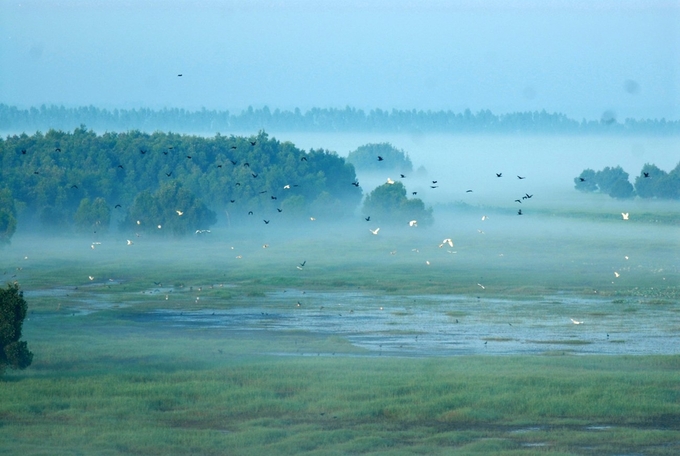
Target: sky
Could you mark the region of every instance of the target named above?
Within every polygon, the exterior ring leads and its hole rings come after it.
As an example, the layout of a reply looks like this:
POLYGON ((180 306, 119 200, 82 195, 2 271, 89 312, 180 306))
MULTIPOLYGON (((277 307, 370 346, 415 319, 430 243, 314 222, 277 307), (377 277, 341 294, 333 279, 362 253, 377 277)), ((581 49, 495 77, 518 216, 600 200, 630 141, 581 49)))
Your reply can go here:
POLYGON ((179 0, 0 0, 0 102, 23 108, 60 103, 68 107, 217 109, 238 113, 249 106, 283 110, 320 108, 398 109, 474 111, 489 109, 495 113, 542 110, 563 113, 578 120, 614 115, 619 121, 628 117, 680 119, 680 1, 616 1, 516 0, 498 1, 332 0, 251 1, 179 0))

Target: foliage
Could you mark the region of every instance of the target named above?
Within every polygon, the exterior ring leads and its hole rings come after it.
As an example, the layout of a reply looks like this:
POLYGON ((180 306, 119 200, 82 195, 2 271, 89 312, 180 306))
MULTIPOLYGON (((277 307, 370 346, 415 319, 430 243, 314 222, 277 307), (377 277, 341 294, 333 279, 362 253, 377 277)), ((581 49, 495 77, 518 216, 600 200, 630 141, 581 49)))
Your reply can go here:
POLYGON ((180 109, 121 109, 107 110, 91 106, 70 108, 52 105, 22 109, 0 103, 0 128, 10 131, 25 131, 46 130, 52 128, 70 130, 84 123, 100 131, 123 131, 142 128, 148 131, 165 130, 210 133, 232 130, 242 131, 262 129, 273 129, 279 131, 333 131, 354 132, 360 131, 420 133, 435 132, 457 133, 461 134, 476 133, 604 134, 662 134, 677 135, 680 131, 680 122, 663 119, 627 119, 620 123, 613 117, 608 117, 605 122, 598 119, 577 121, 559 113, 549 113, 544 110, 495 114, 487 109, 474 113, 468 109, 462 112, 445 111, 391 110, 374 109, 367 112, 349 106, 342 109, 312 108, 305 112, 297 108, 291 111, 276 109, 272 111, 266 106, 260 109, 248 108, 239 113, 203 109, 196 111, 180 109))
MULTIPOLYGON (((14 197, 14 203, 23 208, 18 217, 35 217, 49 230, 88 229, 106 229, 112 221, 119 223, 130 215, 132 206, 138 212, 147 199, 164 188, 171 204, 193 205, 193 198, 199 198, 210 211, 229 214, 231 225, 237 225, 247 219, 249 211, 267 218, 278 217, 280 221, 292 219, 284 211, 287 206, 299 214, 312 209, 315 204, 330 203, 335 214, 351 214, 362 199, 362 189, 351 184, 357 181, 354 167, 335 153, 324 150, 312 150, 307 153, 288 142, 280 142, 264 133, 249 137, 215 135, 211 138, 159 132, 148 134, 137 131, 97 134, 81 125, 71 133, 52 130, 30 136, 24 134, 0 139, 0 181, 14 197), (192 200, 173 201, 173 198, 188 198, 192 200), (176 181, 179 187, 165 187, 176 181)), ((205 230, 214 218, 203 213, 183 228, 173 227, 174 234, 190 231, 188 225, 205 230)), ((169 229, 174 223, 169 213, 181 207, 166 208, 167 215, 161 216, 160 206, 154 214, 153 226, 170 222, 169 229)))
POLYGON ((608 167, 596 172, 591 169, 584 170, 579 177, 574 179, 576 189, 585 192, 592 192, 599 191, 615 198, 622 199, 631 198, 637 195, 643 198, 674 199, 680 199, 680 163, 669 173, 660 169, 655 165, 647 163, 642 168, 640 175, 636 177, 634 187, 628 180, 629 175, 619 166, 614 168, 608 167))
POLYGON ((136 197, 123 224, 133 230, 149 233, 170 233, 176 236, 181 236, 201 229, 205 229, 216 222, 216 214, 206 207, 204 203, 177 181, 163 184, 159 190, 152 194, 148 191, 144 191, 136 197))
POLYGON ((377 222, 381 223, 402 224, 405 226, 412 220, 416 220, 418 225, 427 226, 433 224, 432 208, 426 209, 422 200, 416 198, 408 199, 406 189, 402 183, 398 181, 393 184, 386 183, 373 190, 365 199, 362 211, 365 216, 370 216, 377 222))
POLYGON ((362 171, 379 171, 388 170, 403 173, 409 173, 413 171, 413 166, 408 154, 401 150, 396 148, 389 143, 371 143, 359 147, 348 154, 347 160, 351 163, 358 169, 362 171))
POLYGON ((16 230, 16 211, 13 197, 8 189, 2 189, 0 192, 0 245, 9 243, 12 236, 16 230))
POLYGON ((17 284, 8 284, 7 289, 0 289, 0 375, 7 366, 14 369, 24 369, 30 365, 32 361, 33 355, 28 349, 27 343, 20 341, 22 334, 22 327, 27 311, 27 304, 17 284))

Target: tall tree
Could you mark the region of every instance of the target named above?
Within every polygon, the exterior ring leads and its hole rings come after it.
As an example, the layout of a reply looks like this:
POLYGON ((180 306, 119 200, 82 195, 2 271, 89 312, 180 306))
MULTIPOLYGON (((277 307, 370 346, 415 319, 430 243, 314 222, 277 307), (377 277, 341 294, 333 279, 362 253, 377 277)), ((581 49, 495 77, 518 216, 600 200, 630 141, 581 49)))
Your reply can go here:
POLYGON ((22 325, 27 313, 27 304, 23 297, 23 293, 17 284, 8 284, 7 289, 0 289, 0 375, 7 366, 14 369, 23 369, 27 367, 31 364, 33 357, 33 353, 29 351, 26 341, 20 341, 22 334, 22 325))

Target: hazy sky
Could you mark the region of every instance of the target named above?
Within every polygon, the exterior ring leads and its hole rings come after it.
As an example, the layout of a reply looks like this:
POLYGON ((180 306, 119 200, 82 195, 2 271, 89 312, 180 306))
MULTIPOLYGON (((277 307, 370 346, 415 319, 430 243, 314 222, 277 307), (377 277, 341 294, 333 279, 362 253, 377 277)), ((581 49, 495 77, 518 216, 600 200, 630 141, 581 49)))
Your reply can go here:
POLYGON ((562 112, 572 117, 597 119, 609 109, 620 119, 627 117, 663 117, 680 120, 680 1, 530 1, 304 0, 300 1, 80 0, 0 0, 0 102, 25 107, 54 103, 69 106, 94 105, 100 107, 214 109, 240 111, 248 106, 286 109, 351 106, 363 109, 450 109, 455 111, 489 109, 496 113, 543 109, 562 112))

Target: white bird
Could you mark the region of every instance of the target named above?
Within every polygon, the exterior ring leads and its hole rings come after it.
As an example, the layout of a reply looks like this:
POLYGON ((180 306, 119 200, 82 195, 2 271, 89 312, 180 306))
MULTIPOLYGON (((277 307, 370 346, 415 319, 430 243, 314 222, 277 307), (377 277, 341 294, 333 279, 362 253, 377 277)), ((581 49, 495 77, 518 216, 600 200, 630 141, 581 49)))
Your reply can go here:
POLYGON ((317 219, 314 217, 310 217, 311 222, 312 221, 315 221, 317 219))
POLYGON ((477 283, 477 285, 483 289, 485 289, 485 286, 481 285, 483 284, 477 283))
POLYGON ((616 278, 617 276, 617 278, 621 275, 619 273, 615 271, 614 273, 616 278))
POLYGON ((157 227, 158 229, 162 229, 162 225, 159 224, 157 227))
POLYGON ((288 184, 283 187, 285 189, 290 189, 290 185, 288 184))
POLYGON ((426 260, 426 265, 430 265, 430 264, 429 260, 426 260))
POLYGON ((269 244, 263 244, 262 248, 265 249, 269 247, 269 244))
POLYGON ((375 230, 369 229, 369 230, 372 234, 377 235, 380 229, 381 228, 376 228, 375 230))
POLYGON ((134 244, 132 240, 127 240, 127 245, 130 246, 128 245, 132 245, 134 244))
POLYGON ((409 226, 413 227, 418 225, 416 220, 412 220, 410 221, 409 222, 409 226))
POLYGON ((392 179, 388 177, 387 180, 387 182, 386 183, 391 185, 392 184, 396 183, 392 180, 392 179))
POLYGON ((454 245, 452 241, 452 239, 448 238, 443 240, 441 245, 439 246, 441 247, 445 244, 447 244, 451 247, 455 246, 454 245))
POLYGON ((481 219, 483 221, 485 221, 488 217, 485 215, 483 215, 481 219))
POLYGON ((136 225, 138 225, 142 224, 141 223, 140 219, 139 221, 138 219, 136 223, 138 224, 136 225))
POLYGON ((583 321, 579 321, 575 320, 572 318, 571 319, 572 323, 578 325, 583 324, 583 321))
POLYGON ((182 216, 184 212, 179 210, 176 210, 176 213, 180 216, 182 216))
POLYGON ((624 212, 621 213, 623 220, 629 220, 629 213, 622 213, 624 212))
POLYGON ((92 281, 94 280, 94 277, 90 275, 89 277, 88 275, 89 280, 92 281))

